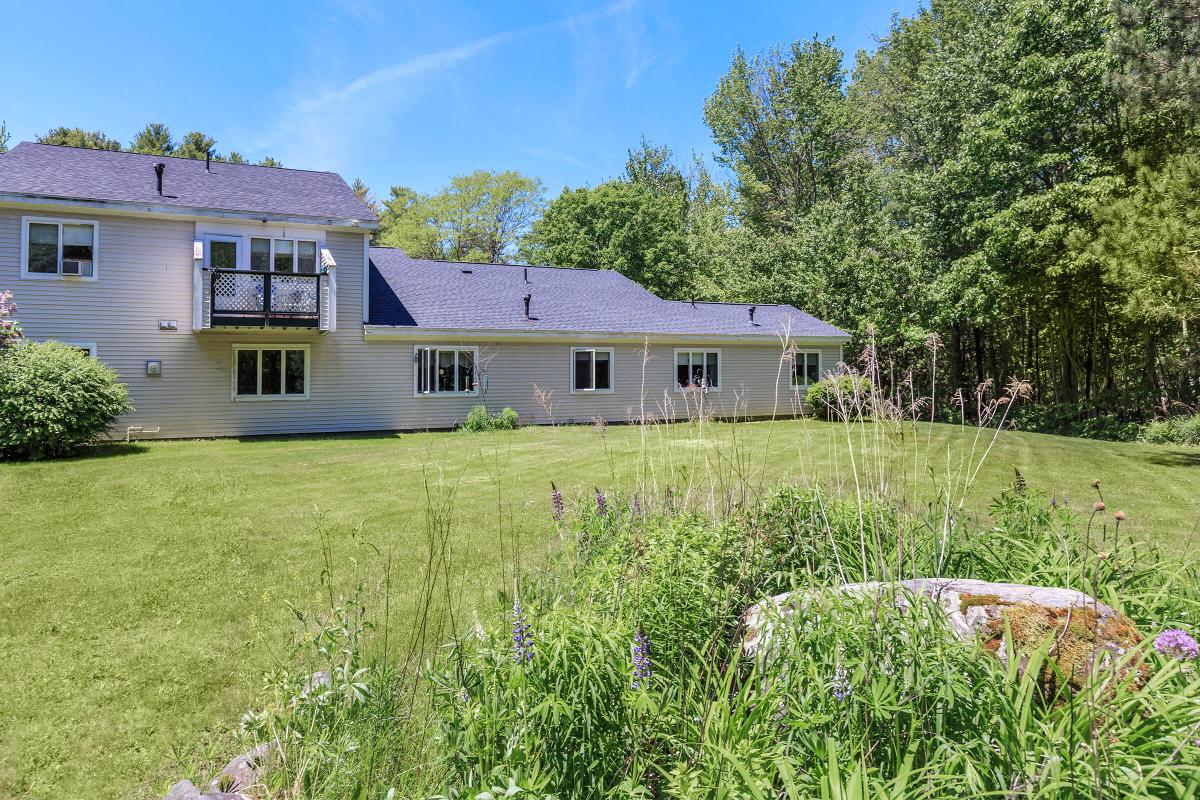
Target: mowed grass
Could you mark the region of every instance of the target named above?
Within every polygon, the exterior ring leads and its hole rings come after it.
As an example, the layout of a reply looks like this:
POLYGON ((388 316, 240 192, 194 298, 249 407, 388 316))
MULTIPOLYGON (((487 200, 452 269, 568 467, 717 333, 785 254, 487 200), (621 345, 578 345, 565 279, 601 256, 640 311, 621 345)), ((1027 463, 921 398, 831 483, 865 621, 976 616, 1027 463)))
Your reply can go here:
POLYGON ((645 481, 680 492, 691 482, 709 487, 701 496, 717 503, 774 483, 818 481, 853 492, 855 473, 912 502, 937 501, 939 490, 981 512, 1019 468, 1031 485, 1088 510, 1095 497, 1090 481, 1100 480, 1110 509, 1128 512, 1127 530, 1188 554, 1200 509, 1200 453, 1182 448, 1087 441, 1032 434, 1002 433, 973 483, 964 485, 991 436, 942 424, 883 439, 874 431, 812 420, 699 426, 530 428, 491 434, 442 433, 290 439, 163 442, 111 447, 92 457, 53 463, 0 464, 0 510, 4 522, 0 579, 0 797, 154 797, 204 755, 254 702, 265 672, 280 665, 294 620, 287 603, 309 610, 322 606, 322 541, 315 518, 319 509, 332 536, 337 585, 348 586, 350 574, 381 575, 381 553, 391 553, 396 595, 392 630, 405 633, 428 554, 427 510, 432 503, 452 508, 451 552, 461 571, 456 586, 467 607, 511 582, 513 556, 533 564, 556 537, 547 507, 552 479, 569 499, 587 503, 594 487, 626 491, 645 481))

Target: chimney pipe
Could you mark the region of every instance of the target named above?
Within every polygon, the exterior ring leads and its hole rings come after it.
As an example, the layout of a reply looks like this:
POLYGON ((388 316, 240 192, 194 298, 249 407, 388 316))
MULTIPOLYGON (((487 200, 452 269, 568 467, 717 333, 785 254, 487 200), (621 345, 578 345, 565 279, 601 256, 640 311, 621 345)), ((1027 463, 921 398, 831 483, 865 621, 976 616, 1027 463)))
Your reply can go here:
POLYGON ((750 325, 754 325, 754 319, 756 310, 756 306, 751 305, 748 310, 749 314, 750 325))
POLYGON ((163 196, 163 177, 166 165, 162 162, 159 162, 154 165, 157 179, 157 190, 159 195, 163 196))
POLYGON ((528 267, 525 267, 523 271, 524 275, 524 283, 528 284, 529 282, 529 278, 528 267))
POLYGON ((206 173, 211 172, 211 157, 212 153, 211 148, 206 149, 206 173))
POLYGON ((524 313, 526 320, 530 319, 531 294, 525 294, 523 298, 524 306, 524 313))

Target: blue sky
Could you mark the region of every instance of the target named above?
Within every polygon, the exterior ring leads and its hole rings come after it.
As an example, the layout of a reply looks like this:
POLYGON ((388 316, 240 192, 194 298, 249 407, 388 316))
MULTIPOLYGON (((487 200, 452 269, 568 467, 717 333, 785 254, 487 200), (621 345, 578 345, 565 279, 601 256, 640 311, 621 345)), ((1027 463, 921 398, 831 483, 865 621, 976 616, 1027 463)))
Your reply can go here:
POLYGON ((392 183, 433 191, 452 175, 479 169, 516 169, 543 179, 552 197, 565 187, 598 183, 621 172, 626 152, 643 134, 682 153, 711 154, 713 147, 702 117, 703 104, 739 46, 750 53, 817 34, 834 37, 849 57, 885 33, 892 13, 913 14, 917 0, 850 0, 846 2, 724 3, 635 0, 522 3, 273 2, 243 3, 16 3, 5 10, 6 46, 0 50, 0 116, 18 142, 60 124, 102 130, 126 143, 147 121, 165 121, 177 136, 197 128, 215 137, 222 153, 235 148, 252 160, 271 154, 291 167, 336 170, 349 180, 361 176, 381 197, 392 183))

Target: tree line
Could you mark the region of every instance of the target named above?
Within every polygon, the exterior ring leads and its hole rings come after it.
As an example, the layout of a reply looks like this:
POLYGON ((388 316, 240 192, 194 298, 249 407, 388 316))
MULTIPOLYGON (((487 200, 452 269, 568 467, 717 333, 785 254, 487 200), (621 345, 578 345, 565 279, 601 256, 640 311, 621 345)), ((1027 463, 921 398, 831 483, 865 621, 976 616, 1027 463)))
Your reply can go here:
POLYGON ((752 55, 738 51, 701 111, 715 143, 716 177, 698 157, 682 164, 668 148, 644 141, 630 151, 623 175, 595 186, 565 190, 543 207, 540 182, 519 175, 474 173, 427 197, 399 186, 383 204, 378 241, 431 257, 529 260, 574 267, 614 267, 669 298, 790 303, 853 332, 857 349, 870 342, 889 387, 911 380, 928 386, 936 357, 948 393, 1027 380, 1038 403, 1080 416, 1114 412, 1134 419, 1197 403, 1200 354, 1193 337, 1200 301, 1200 0, 936 0, 911 17, 896 17, 874 51, 857 53, 850 69, 834 40, 813 37, 752 55))
MULTIPOLYGON (((353 187, 382 217, 374 243, 402 248, 415 257, 471 261, 513 261, 616 269, 667 298, 790 303, 853 333, 855 353, 869 342, 887 388, 929 384, 936 364, 943 393, 1029 381, 1036 403, 1080 417, 1104 413, 1139 419, 1200 401, 1200 350, 1193 341, 1200 296, 1200 0, 935 0, 911 17, 896 16, 873 52, 858 51, 850 68, 835 41, 813 36, 752 55, 737 51, 701 110, 714 142, 715 173, 700 156, 681 159, 667 147, 644 140, 629 150, 623 173, 594 187, 566 188, 549 202, 541 180, 512 171, 469 173, 428 194, 396 185, 380 201, 357 179, 353 187)), ((199 158, 216 143, 196 132, 174 144, 164 126, 149 125, 127 149, 199 158)), ((118 149, 120 144, 97 132, 55 128, 41 140, 118 149)))
MULTIPOLYGON (((190 131, 178 140, 174 139, 169 127, 162 123, 153 122, 148 124, 137 133, 127 146, 123 146, 120 141, 99 130, 90 131, 77 127, 56 127, 35 137, 38 143, 101 150, 118 151, 203 160, 207 158, 217 161, 241 164, 251 163, 235 149, 224 155, 216 149, 216 139, 200 131, 190 131)), ((10 136, 5 123, 0 121, 0 153, 7 151, 10 136)), ((255 163, 261 166, 282 167, 283 163, 269 155, 255 163)))

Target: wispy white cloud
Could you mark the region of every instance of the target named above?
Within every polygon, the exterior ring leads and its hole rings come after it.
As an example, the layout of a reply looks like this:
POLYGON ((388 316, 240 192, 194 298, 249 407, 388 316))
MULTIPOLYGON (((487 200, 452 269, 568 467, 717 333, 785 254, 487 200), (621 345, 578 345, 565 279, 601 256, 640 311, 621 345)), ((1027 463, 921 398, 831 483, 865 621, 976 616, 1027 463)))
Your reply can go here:
POLYGON ((523 147, 519 148, 520 152, 538 158, 549 160, 557 161, 591 171, 595 169, 595 165, 584 161, 569 154, 543 147, 523 147))
MULTIPOLYGON (((456 69, 488 52, 532 37, 561 32, 570 34, 577 39, 577 55, 588 58, 583 52, 602 47, 594 40, 582 45, 578 40, 598 23, 615 20, 619 25, 622 44, 629 46, 628 21, 640 0, 616 0, 595 9, 577 12, 548 22, 496 33, 411 57, 332 84, 319 80, 295 83, 280 101, 285 110, 275 126, 256 143, 261 151, 275 153, 287 164, 344 170, 352 143, 374 135, 378 138, 400 111, 410 106, 420 94, 447 78, 456 69)), ((547 151, 539 154, 581 167, 590 166, 569 155, 547 151)), ((627 75, 629 86, 645 65, 637 66, 627 75)), ((579 76, 584 85, 593 82, 595 75, 579 76)), ((355 5, 358 0, 342 0, 355 5)))

